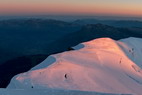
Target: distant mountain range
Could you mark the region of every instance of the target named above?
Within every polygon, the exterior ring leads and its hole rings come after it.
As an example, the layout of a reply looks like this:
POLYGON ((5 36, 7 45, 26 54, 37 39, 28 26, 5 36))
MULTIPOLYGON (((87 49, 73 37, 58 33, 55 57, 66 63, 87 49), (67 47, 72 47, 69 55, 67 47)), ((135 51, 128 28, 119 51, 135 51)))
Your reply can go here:
POLYGON ((79 31, 71 33, 54 42, 55 43, 57 44, 48 45, 47 50, 55 51, 59 51, 62 52, 68 49, 69 47, 74 46, 79 43, 91 40, 97 38, 107 37, 117 40, 124 38, 131 37, 137 37, 141 38, 142 36, 142 28, 120 28, 112 26, 105 25, 101 24, 88 24, 84 26, 79 31), (57 48, 52 48, 55 47, 57 48))
POLYGON ((79 19, 73 22, 74 23, 83 25, 90 24, 98 24, 99 23, 108 25, 118 27, 138 27, 142 28, 142 21, 138 21, 134 20, 136 21, 132 20, 105 20, 91 19, 79 19))
POLYGON ((54 20, 47 19, 49 20, 37 19, 21 19, 15 20, 17 19, 13 19, 11 20, 4 20, 0 21, 0 53, 1 51, 0 60, 0 64, 2 64, 2 62, 6 61, 6 60, 21 56, 27 55, 44 54, 44 53, 47 54, 43 51, 47 48, 44 47, 49 45, 47 44, 50 44, 63 36, 64 36, 70 33, 80 30, 81 26, 76 24, 73 24, 66 22, 54 20))
POLYGON ((2 77, 0 80, 0 87, 6 87, 10 81, 11 78, 15 75, 19 73, 24 72, 28 70, 36 65, 40 62, 44 60, 49 55, 65 51, 72 49, 71 47, 83 42, 92 40, 96 38, 108 37, 117 40, 124 38, 131 37, 137 37, 142 38, 142 22, 138 21, 112 21, 110 22, 120 23, 118 24, 111 23, 108 21, 104 21, 100 22, 99 20, 77 20, 73 22, 67 22, 55 20, 47 19, 23 19, 19 20, 13 19, 11 20, 1 20, 0 23, 0 54, 1 52, 0 59, 0 77, 2 77), (120 27, 121 24, 124 27, 120 27), (7 70, 6 68, 11 68, 7 70))

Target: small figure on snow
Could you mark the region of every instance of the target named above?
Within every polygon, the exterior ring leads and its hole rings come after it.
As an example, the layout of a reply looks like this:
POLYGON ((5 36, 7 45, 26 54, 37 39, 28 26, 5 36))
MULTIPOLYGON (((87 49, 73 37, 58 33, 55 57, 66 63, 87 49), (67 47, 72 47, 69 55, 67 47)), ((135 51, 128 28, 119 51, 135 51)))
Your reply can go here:
POLYGON ((64 76, 67 80, 67 74, 66 74, 64 76))

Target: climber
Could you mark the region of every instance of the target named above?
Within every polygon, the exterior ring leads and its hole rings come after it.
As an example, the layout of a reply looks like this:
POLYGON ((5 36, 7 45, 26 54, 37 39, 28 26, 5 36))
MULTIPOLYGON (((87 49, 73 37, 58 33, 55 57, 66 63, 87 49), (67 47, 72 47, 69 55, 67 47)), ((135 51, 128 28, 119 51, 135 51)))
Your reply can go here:
POLYGON ((67 75, 66 73, 64 77, 67 79, 67 75))

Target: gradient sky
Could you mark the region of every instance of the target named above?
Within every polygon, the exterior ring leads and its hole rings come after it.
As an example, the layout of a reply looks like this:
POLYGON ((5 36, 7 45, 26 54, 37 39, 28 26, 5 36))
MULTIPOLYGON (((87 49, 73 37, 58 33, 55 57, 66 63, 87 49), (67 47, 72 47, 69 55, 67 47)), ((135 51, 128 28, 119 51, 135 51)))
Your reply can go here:
POLYGON ((82 15, 80 14, 89 15, 99 15, 120 16, 135 16, 142 17, 142 0, 0 0, 0 15, 7 14, 73 14, 82 15))

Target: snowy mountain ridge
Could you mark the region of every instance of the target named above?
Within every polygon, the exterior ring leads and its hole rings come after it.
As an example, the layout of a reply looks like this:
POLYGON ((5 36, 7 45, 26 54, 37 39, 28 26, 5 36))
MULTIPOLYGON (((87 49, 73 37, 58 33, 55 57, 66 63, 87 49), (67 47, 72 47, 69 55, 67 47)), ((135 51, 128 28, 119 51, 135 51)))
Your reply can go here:
MULTIPOLYGON (((112 95, 121 95, 121 94, 125 95, 130 94, 137 95, 141 95, 142 93, 141 88, 142 90, 142 58, 141 60, 142 52, 142 39, 138 38, 134 38, 132 37, 130 38, 124 39, 117 41, 113 40, 109 38, 101 38, 97 39, 87 42, 82 43, 72 48, 76 50, 61 53, 49 56, 48 58, 38 65, 32 68, 30 71, 17 75, 12 79, 10 84, 8 85, 7 90, 10 89, 22 89, 26 91, 24 92, 29 93, 25 90, 35 90, 37 89, 38 91, 41 89, 46 91, 46 90, 50 92, 50 89, 54 89, 55 93, 57 89, 62 91, 65 90, 69 91, 74 90, 81 91, 76 95, 111 95, 106 93, 113 93, 112 95), (84 91, 89 93, 87 94, 81 94, 83 90, 84 91), (95 93, 97 92, 102 92, 99 94, 95 93)), ((64 95, 68 93, 65 93, 61 95, 64 95)), ((0 90, 0 94, 1 92, 3 90, 0 90)), ((7 93, 3 95, 8 95, 7 93)), ((31 94, 27 94, 25 95, 29 95, 31 94)), ((44 95, 46 94, 41 94, 44 95)))

